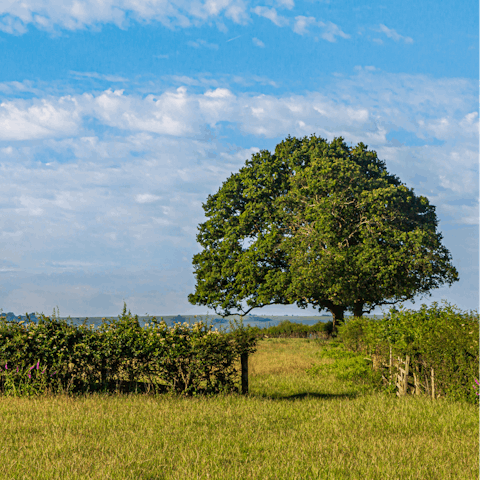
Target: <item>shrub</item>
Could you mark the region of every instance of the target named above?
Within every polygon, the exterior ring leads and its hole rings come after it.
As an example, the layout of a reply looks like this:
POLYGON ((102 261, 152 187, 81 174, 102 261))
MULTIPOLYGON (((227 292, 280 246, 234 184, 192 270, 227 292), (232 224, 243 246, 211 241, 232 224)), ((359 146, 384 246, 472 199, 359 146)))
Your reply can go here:
MULTIPOLYGON (((141 376, 149 380, 140 382, 146 389, 169 390, 189 395, 202 393, 209 394, 239 389, 239 385, 236 364, 242 353, 251 353, 255 351, 256 338, 250 329, 237 324, 230 333, 219 332, 202 322, 191 325, 177 323, 171 328, 154 317, 150 323, 141 328, 137 317, 127 313, 125 304, 123 313, 118 320, 104 321, 98 329, 88 328, 85 324, 76 327, 58 319, 41 316, 38 323, 8 322, 4 319, 0 322, 0 363, 14 367, 23 364, 31 365, 38 361, 57 372, 55 384, 60 388, 76 392, 103 389, 121 389, 124 384, 138 386, 141 376), (127 375, 127 381, 120 378, 127 375)), ((53 388, 53 379, 46 377, 46 388, 53 388)), ((0 388, 5 387, 2 372, 0 376, 0 388)))
POLYGON ((435 374, 435 388, 438 394, 469 401, 478 401, 471 387, 474 377, 478 378, 479 366, 479 315, 475 312, 462 312, 456 307, 445 302, 442 308, 435 302, 429 307, 422 305, 419 311, 392 308, 380 321, 364 317, 351 319, 339 328, 339 335, 345 347, 350 350, 378 357, 380 363, 388 363, 390 352, 394 358, 399 357, 403 359, 408 355, 412 366, 422 377, 427 377, 433 367, 435 374))

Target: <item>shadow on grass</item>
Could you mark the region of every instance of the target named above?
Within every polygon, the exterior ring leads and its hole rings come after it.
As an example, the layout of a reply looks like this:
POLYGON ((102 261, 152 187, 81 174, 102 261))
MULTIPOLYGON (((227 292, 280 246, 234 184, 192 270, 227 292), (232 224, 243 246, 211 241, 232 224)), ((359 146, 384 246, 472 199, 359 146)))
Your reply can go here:
POLYGON ((329 400, 333 400, 345 398, 352 399, 359 397, 359 392, 341 393, 336 394, 330 393, 304 392, 296 394, 290 395, 273 394, 275 395, 261 395, 255 394, 249 396, 254 397, 275 400, 292 401, 311 398, 315 398, 329 400))

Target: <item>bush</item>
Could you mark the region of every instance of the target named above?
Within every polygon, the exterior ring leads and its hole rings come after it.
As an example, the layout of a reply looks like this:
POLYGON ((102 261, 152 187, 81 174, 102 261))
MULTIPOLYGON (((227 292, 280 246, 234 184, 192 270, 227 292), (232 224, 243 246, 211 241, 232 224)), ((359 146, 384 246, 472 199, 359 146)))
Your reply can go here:
POLYGON ((390 350, 395 360, 398 356, 403 360, 408 354, 412 366, 422 378, 428 377, 432 367, 435 373, 435 388, 438 394, 474 402, 478 401, 472 386, 474 378, 479 378, 479 317, 477 312, 462 312, 456 307, 445 302, 442 308, 435 302, 429 307, 422 305, 419 311, 392 308, 381 320, 374 320, 364 317, 351 319, 339 328, 339 335, 345 347, 349 350, 375 356, 380 363, 389 363, 390 350))
POLYGON ((4 319, 0 322, 0 364, 10 367, 0 370, 0 389, 4 389, 7 384, 11 386, 15 377, 21 383, 26 381, 23 370, 26 366, 41 363, 43 368, 47 364, 50 375, 43 376, 47 388, 75 392, 103 389, 120 389, 125 385, 138 387, 139 383, 148 389, 176 391, 188 395, 203 393, 209 394, 240 389, 236 364, 242 353, 251 353, 255 351, 256 338, 249 328, 238 325, 229 333, 213 331, 211 327, 202 322, 191 325, 177 323, 171 328, 154 317, 151 323, 141 328, 137 317, 127 313, 125 304, 123 312, 118 321, 104 321, 98 329, 88 328, 85 324, 76 327, 58 319, 41 316, 38 323, 9 322, 4 319), (147 382, 140 382, 141 377, 148 378, 147 382), (17 374, 16 367, 21 365, 22 369, 17 374))

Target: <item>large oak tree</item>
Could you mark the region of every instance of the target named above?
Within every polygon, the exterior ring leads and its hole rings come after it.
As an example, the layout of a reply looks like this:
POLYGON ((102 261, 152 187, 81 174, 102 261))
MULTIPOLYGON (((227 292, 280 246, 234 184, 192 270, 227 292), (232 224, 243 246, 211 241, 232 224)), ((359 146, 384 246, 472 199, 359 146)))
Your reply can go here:
POLYGON ((411 300, 445 283, 451 284, 459 279, 447 249, 441 243, 442 235, 436 231, 438 223, 435 210, 426 197, 416 195, 395 176, 388 173, 384 162, 361 142, 355 147, 348 147, 340 136, 331 142, 313 135, 302 139, 289 137, 277 146, 274 154, 264 150, 254 155, 239 172, 231 175, 215 195, 209 195, 203 207, 208 220, 200 225, 197 240, 204 250, 192 257, 197 283, 194 293, 188 296, 189 303, 209 306, 222 316, 237 314, 245 315, 254 308, 275 304, 294 304, 305 309, 308 305, 331 312, 335 323, 342 320, 346 311, 358 316, 370 312, 377 306, 411 300))

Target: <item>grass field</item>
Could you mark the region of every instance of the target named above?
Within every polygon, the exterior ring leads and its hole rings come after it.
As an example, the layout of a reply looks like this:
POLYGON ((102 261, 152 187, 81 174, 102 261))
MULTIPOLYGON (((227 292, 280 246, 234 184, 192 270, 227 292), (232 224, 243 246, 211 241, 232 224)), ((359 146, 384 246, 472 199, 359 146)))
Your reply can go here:
POLYGON ((372 391, 367 386, 340 382, 333 377, 311 376, 304 373, 313 363, 332 362, 319 356, 319 349, 326 348, 316 341, 304 339, 268 339, 260 341, 257 353, 250 357, 250 396, 233 395, 205 398, 184 398, 172 396, 120 395, 97 395, 72 398, 61 396, 24 398, 0 397, 0 479, 9 479, 253 479, 452 479, 473 480, 479 478, 479 427, 478 406, 442 400, 432 401, 426 398, 401 398, 372 391))

